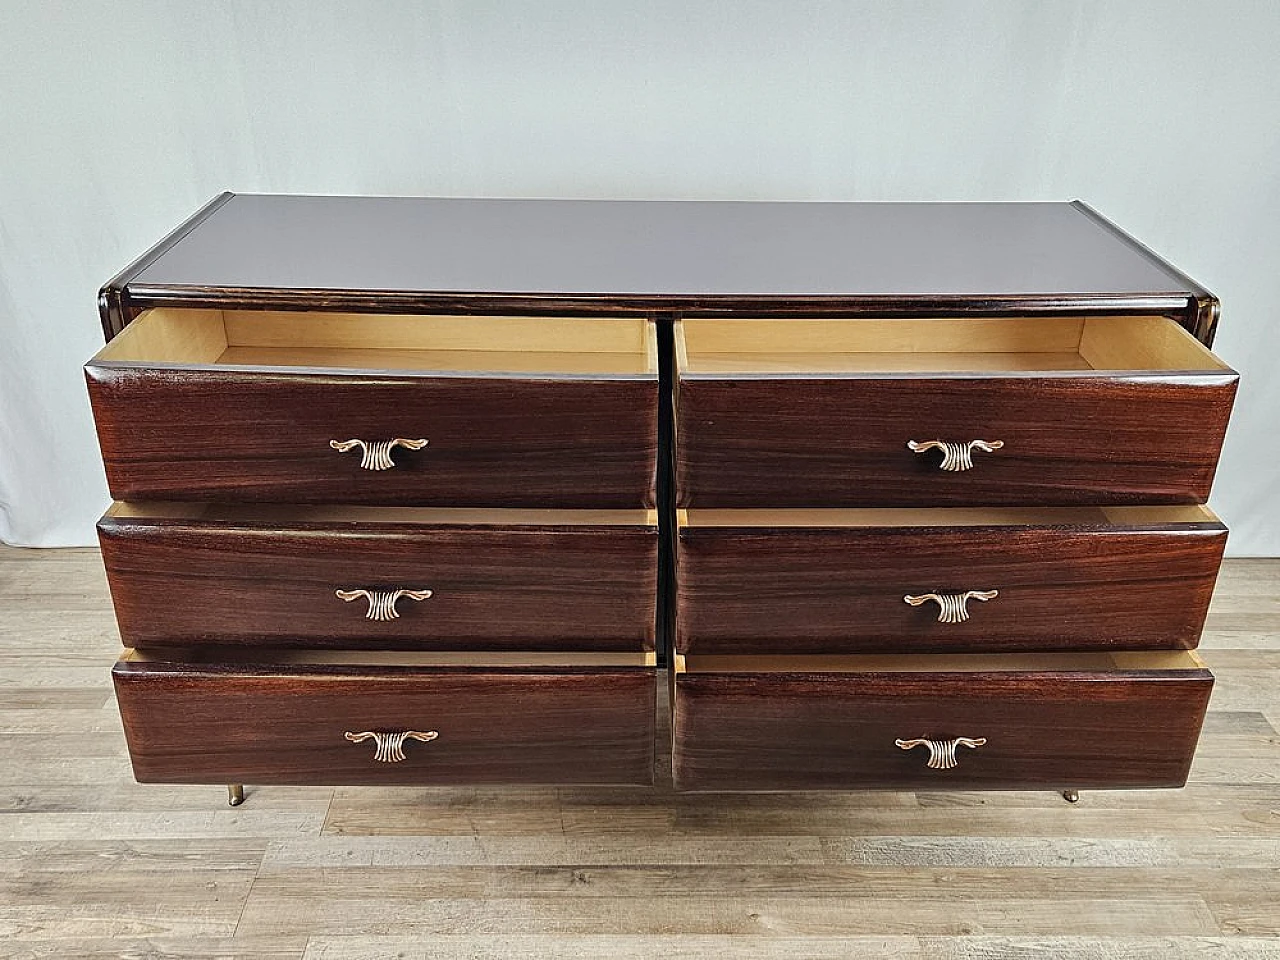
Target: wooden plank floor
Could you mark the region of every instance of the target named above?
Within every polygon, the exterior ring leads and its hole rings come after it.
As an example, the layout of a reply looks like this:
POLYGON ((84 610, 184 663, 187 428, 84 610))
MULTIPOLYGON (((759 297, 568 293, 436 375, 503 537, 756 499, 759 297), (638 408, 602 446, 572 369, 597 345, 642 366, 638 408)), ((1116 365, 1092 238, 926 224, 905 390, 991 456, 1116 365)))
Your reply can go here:
POLYGON ((234 957, 346 960, 377 957, 943 958, 1280 958, 1280 561, 1234 561, 1225 565, 1203 647, 1219 681, 1191 784, 1185 791, 1086 792, 1075 807, 1051 792, 674 797, 668 785, 649 790, 549 789, 530 790, 253 788, 242 808, 227 807, 222 787, 139 786, 133 782, 107 673, 119 644, 97 553, 89 550, 0 552, 0 957, 234 957))

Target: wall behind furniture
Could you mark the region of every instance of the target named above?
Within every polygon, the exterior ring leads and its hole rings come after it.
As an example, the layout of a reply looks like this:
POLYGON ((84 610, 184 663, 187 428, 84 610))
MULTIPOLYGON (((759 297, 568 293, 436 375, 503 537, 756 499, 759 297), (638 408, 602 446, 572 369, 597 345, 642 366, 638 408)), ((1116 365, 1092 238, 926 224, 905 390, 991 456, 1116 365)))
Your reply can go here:
POLYGON ((1280 555, 1280 329, 1270 316, 1280 300, 1280 4, 1272 2, 838 2, 445 2, 353 3, 330 0, 36 3, 0 0, 0 540, 27 545, 85 544, 107 497, 79 366, 100 344, 95 292, 104 280, 219 191, 566 197, 863 200, 902 199, 1084 199, 1214 290, 1225 304, 1217 350, 1243 373, 1243 384, 1212 503, 1233 527, 1234 555, 1280 555))

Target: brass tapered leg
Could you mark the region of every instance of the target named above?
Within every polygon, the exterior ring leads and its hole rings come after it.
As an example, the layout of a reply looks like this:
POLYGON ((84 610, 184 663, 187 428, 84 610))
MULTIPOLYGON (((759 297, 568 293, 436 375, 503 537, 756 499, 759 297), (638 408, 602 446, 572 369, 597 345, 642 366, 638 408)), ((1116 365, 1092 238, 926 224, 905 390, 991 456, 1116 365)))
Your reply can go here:
POLYGON ((1064 790, 1062 794, 1063 799, 1070 803, 1078 803, 1080 798, 1078 790, 1064 790))
POLYGON ((232 806, 238 806, 244 802, 244 788, 242 784, 230 784, 227 786, 228 796, 228 803, 232 806))

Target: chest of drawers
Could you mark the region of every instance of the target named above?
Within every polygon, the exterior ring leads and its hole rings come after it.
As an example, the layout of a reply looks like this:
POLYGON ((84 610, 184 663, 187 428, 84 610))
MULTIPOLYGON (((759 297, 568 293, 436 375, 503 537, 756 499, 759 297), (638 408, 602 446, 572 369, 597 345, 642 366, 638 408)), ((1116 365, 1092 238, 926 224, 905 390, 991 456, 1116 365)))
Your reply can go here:
POLYGON ((674 786, 686 790, 1170 787, 1185 781, 1213 681, 1196 648, 1227 534, 1206 503, 1235 392, 1236 375, 1210 351, 1218 304, 1207 292, 1080 204, 759 204, 221 196, 104 287, 100 303, 108 344, 85 368, 113 504, 98 528, 125 650, 114 674, 136 775, 141 781, 322 784, 653 783, 660 664, 671 704, 674 786))

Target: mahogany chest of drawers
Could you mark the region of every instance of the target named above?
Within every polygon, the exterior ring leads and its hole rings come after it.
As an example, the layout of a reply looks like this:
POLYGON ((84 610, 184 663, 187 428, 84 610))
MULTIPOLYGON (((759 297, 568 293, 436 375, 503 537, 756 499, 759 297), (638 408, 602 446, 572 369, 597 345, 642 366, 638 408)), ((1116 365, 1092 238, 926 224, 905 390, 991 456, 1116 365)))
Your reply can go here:
POLYGON ((1206 506, 1238 377, 1210 351, 1219 306, 1209 293, 1081 204, 906 204, 524 201, 221 195, 108 284, 99 303, 108 344, 85 368, 113 504, 98 529, 125 651, 113 674, 137 778, 155 781, 242 784, 653 783, 658 696, 670 696, 674 787, 687 790, 1153 787, 1184 783, 1214 681, 1195 654, 1227 534, 1206 506))

